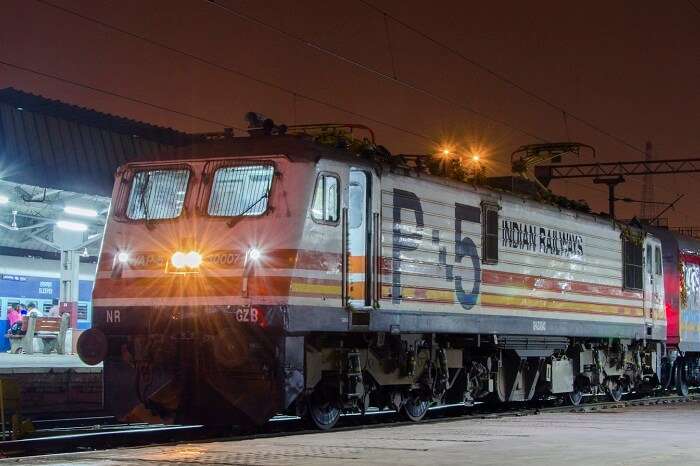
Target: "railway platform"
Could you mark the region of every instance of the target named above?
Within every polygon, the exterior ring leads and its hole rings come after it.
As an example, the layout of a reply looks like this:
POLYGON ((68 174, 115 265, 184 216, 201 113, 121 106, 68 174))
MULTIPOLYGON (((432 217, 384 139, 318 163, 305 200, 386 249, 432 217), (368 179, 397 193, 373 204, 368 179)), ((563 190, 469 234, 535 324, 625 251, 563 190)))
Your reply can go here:
POLYGON ((75 354, 22 354, 0 353, 0 379, 16 385, 20 393, 20 402, 19 411, 22 415, 32 417, 54 413, 75 413, 98 410, 102 408, 102 366, 86 366, 75 354))
POLYGON ((478 419, 442 420, 412 425, 391 426, 272 437, 235 441, 223 441, 157 446, 8 459, 0 461, 0 465, 11 462, 16 465, 114 465, 148 466, 181 464, 256 465, 384 465, 399 464, 403 466, 432 464, 449 465, 598 465, 602 464, 633 465, 700 464, 700 454, 696 426, 700 413, 700 402, 628 407, 585 412, 573 412, 507 417, 486 417, 478 419))

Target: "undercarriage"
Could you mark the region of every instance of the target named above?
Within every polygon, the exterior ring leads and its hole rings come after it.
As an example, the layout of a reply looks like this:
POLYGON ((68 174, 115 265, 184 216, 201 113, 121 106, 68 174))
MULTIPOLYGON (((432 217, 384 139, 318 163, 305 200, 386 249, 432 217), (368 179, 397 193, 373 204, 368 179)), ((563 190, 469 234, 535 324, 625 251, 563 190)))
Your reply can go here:
POLYGON ((471 404, 481 400, 505 403, 559 397, 577 405, 588 395, 606 395, 618 401, 625 392, 651 390, 669 382, 669 377, 692 384, 700 380, 699 360, 677 355, 671 363, 660 342, 613 339, 579 339, 538 336, 438 334, 393 334, 380 332, 314 333, 290 335, 277 326, 245 325, 224 312, 210 312, 205 319, 200 311, 160 314, 140 331, 128 335, 108 334, 105 364, 106 405, 122 419, 161 422, 217 424, 262 424, 277 413, 299 415, 321 429, 331 429, 342 413, 364 413, 369 409, 392 409, 417 422, 433 404, 471 404))
POLYGON ((556 337, 466 336, 425 334, 389 335, 379 334, 318 335, 307 337, 305 344, 305 388, 303 394, 294 402, 295 414, 308 417, 318 428, 327 429, 333 426, 342 412, 364 412, 370 407, 396 410, 412 420, 420 420, 433 404, 471 404, 478 400, 501 402, 521 402, 557 396, 577 406, 586 395, 606 395, 619 402, 624 392, 650 390, 658 388, 662 345, 657 343, 614 339, 599 340, 577 340, 556 337))

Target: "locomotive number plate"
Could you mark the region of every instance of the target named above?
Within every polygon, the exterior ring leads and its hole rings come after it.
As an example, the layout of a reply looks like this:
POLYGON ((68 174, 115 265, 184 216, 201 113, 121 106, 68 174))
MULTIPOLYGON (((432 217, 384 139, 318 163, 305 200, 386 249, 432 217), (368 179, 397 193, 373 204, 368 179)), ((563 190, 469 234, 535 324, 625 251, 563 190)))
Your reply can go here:
POLYGON ((545 332, 546 330, 546 321, 540 321, 536 320, 532 322, 532 327, 533 331, 540 332, 545 332))

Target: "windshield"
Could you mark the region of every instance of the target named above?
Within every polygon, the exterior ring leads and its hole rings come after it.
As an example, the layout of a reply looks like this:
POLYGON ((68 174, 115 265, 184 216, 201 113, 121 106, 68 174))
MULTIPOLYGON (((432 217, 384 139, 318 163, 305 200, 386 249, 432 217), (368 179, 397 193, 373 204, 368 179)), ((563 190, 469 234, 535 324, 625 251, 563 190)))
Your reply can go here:
POLYGON ((126 214, 129 219, 136 220, 146 220, 169 219, 178 217, 182 211, 190 174, 188 170, 180 169, 176 170, 160 170, 140 171, 136 173, 133 180, 126 214))
POLYGON ((247 165, 245 166, 235 166, 220 168, 215 173, 208 208, 208 214, 214 216, 250 216, 261 215, 267 210, 269 193, 275 168, 271 165, 247 165))

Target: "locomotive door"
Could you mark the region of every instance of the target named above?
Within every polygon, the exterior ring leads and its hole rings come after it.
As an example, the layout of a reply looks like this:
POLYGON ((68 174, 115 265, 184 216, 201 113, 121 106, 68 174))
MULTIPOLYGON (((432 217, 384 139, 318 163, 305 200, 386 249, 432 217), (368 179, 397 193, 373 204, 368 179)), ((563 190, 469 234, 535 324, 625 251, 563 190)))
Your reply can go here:
POLYGON ((661 297, 663 282, 661 256, 661 250, 658 244, 646 240, 645 245, 644 289, 644 302, 645 318, 653 324, 653 320, 657 317, 657 309, 661 304, 661 297))
POLYGON ((346 253, 347 261, 347 294, 348 304, 355 309, 368 308, 371 304, 371 286, 372 276, 371 269, 372 221, 371 196, 372 178, 369 172, 357 169, 350 169, 348 189, 347 236, 347 249, 346 253))

